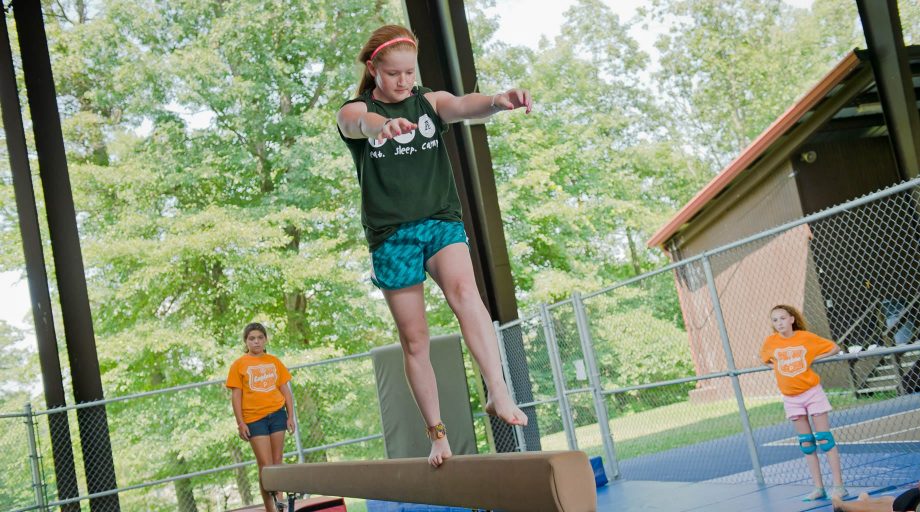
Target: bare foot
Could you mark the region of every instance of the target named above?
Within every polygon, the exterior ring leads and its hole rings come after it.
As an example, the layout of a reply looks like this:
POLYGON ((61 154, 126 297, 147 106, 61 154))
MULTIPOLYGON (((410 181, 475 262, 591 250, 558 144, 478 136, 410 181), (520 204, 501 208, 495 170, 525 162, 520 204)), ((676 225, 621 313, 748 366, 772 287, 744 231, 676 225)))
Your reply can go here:
POLYGON ((440 439, 434 440, 433 439, 430 454, 427 461, 434 467, 438 467, 446 460, 453 456, 452 455, 448 440, 445 436, 440 439))
POLYGON ((485 406, 485 412, 491 416, 496 416, 511 425, 517 425, 526 426, 528 423, 528 418, 524 412, 515 405, 507 394, 497 394, 494 397, 490 395, 485 406))

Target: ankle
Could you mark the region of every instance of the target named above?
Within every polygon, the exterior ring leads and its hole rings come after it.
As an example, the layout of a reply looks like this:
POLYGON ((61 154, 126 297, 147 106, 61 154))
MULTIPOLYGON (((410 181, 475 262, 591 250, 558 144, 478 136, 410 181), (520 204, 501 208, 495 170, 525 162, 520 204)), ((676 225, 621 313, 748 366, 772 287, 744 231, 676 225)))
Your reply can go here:
POLYGON ((426 432, 427 436, 432 442, 437 441, 442 439, 446 439, 447 435, 447 430, 443 422, 439 421, 436 425, 427 427, 426 432))

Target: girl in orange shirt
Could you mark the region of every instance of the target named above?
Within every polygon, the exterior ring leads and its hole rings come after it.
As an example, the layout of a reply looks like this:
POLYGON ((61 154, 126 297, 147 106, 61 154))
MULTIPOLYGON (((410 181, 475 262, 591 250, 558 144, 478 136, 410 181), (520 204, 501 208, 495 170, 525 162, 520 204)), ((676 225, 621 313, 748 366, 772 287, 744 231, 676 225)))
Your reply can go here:
POLYGON ((232 364, 226 382, 226 387, 231 389, 231 400, 240 438, 249 442, 254 452, 259 470, 260 492, 267 512, 274 512, 282 507, 276 507, 274 498, 261 486, 261 469, 267 465, 277 465, 283 463, 283 450, 285 430, 294 433, 293 406, 292 394, 288 384, 291 379, 290 373, 280 360, 266 352, 267 334, 265 327, 259 323, 251 323, 244 328, 243 337, 246 344, 246 353, 232 364))
POLYGON ((766 338, 760 352, 761 359, 773 369, 782 395, 787 418, 792 421, 798 434, 798 442, 805 457, 815 485, 814 491, 805 497, 804 502, 828 498, 822 479, 819 459, 816 452, 819 447, 824 452, 831 468, 834 484, 830 493, 831 498, 842 498, 848 494, 843 484, 839 453, 830 427, 827 413, 832 409, 827 397, 820 384, 820 377, 811 367, 815 360, 831 356, 841 351, 837 344, 807 331, 803 317, 796 308, 786 305, 777 305, 771 311, 771 320, 774 333, 766 338), (809 415, 814 426, 809 422, 809 415))

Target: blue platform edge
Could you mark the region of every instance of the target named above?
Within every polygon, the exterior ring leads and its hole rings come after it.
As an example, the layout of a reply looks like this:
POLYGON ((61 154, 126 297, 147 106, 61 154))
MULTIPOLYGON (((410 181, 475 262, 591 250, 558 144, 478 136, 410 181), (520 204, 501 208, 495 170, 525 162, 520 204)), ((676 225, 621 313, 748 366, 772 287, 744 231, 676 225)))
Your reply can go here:
POLYGON ((470 512, 469 508, 450 507, 408 503, 395 502, 372 500, 366 500, 366 506, 367 512, 470 512))
POLYGON ((609 481, 604 469, 603 460, 601 456, 590 457, 589 461, 593 470, 596 487, 601 487, 607 484, 609 481))
MULTIPOLYGON (((469 512, 469 508, 462 508, 419 504, 411 503, 395 502, 372 500, 366 500, 367 512, 469 512)), ((602 487, 608 483, 608 479, 603 464, 602 457, 596 456, 589 459, 594 475, 596 487, 602 487)))

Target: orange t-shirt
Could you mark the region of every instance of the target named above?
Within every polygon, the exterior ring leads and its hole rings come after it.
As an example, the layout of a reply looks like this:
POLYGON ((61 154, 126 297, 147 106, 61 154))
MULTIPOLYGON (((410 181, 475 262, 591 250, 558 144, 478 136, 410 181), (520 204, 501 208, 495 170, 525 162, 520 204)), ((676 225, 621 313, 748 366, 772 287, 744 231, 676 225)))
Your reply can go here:
POLYGON ((819 384, 820 376, 810 368, 816 357, 827 352, 835 347, 835 343, 807 331, 797 330, 788 338, 784 338, 778 333, 774 333, 766 338, 760 352, 760 359, 766 363, 773 362, 777 384, 782 394, 792 396, 800 394, 819 384))
POLYGON ((248 354, 242 356, 231 365, 225 385, 228 388, 242 388, 242 413, 244 422, 251 423, 260 419, 280 409, 286 402, 279 388, 291 380, 291 376, 288 370, 278 358, 272 355, 264 353, 259 356, 248 354))

